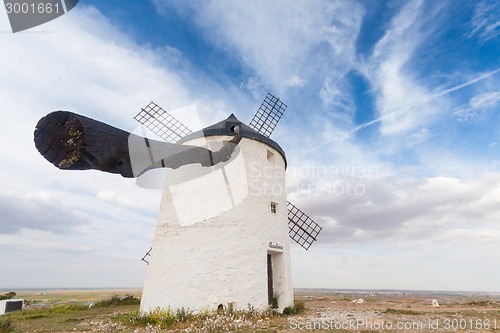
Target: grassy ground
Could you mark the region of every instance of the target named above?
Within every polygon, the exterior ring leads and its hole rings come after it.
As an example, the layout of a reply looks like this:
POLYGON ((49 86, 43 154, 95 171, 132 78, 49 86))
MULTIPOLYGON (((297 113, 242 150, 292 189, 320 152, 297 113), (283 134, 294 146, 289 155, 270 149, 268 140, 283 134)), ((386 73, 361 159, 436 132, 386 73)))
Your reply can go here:
POLYGON ((140 290, 116 290, 110 291, 78 290, 76 291, 55 291, 44 294, 33 292, 18 293, 18 297, 30 301, 32 305, 22 311, 0 316, 0 333, 7 333, 49 332, 53 333, 72 332, 111 332, 138 333, 175 332, 281 332, 285 333, 300 332, 361 332, 365 333, 384 332, 500 332, 500 297, 481 296, 405 295, 378 294, 372 295, 356 293, 344 294, 325 291, 314 291, 304 290, 296 292, 296 299, 305 303, 305 311, 291 316, 282 316, 250 311, 239 311, 194 315, 188 312, 176 313, 154 313, 143 317, 138 313, 140 290), (431 307, 432 299, 438 299, 440 307, 431 307), (394 328, 399 323, 406 326, 401 329, 394 328), (90 302, 94 303, 94 307, 87 306, 90 302))
POLYGON ((55 290, 53 291, 25 291, 17 292, 16 298, 23 298, 27 304, 22 311, 7 314, 0 317, 0 333, 51 332, 80 332, 105 331, 114 332, 111 330, 102 330, 99 326, 104 326, 115 317, 121 314, 131 313, 138 310, 138 306, 141 290, 55 290), (135 304, 127 305, 109 305, 105 301, 113 299, 129 299, 135 296, 135 304))

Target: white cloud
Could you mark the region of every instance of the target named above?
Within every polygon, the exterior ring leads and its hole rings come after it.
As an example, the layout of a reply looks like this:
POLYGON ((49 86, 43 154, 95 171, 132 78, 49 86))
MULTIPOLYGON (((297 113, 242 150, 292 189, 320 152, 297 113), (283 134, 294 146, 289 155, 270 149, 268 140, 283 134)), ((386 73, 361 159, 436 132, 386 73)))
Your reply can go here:
POLYGON ((20 194, 13 192, 5 193, 5 189, 0 195, 0 211, 2 215, 0 222, 0 234, 14 234, 21 229, 26 228, 55 231, 62 234, 74 232, 74 228, 86 223, 85 219, 71 210, 71 208, 63 204, 53 195, 47 192, 31 193, 20 194))
POLYGON ((365 64, 360 64, 359 69, 371 83, 376 99, 376 104, 381 123, 381 133, 387 135, 405 134, 426 123, 432 115, 444 107, 432 98, 432 94, 425 85, 416 78, 417 69, 411 68, 409 65, 418 48, 430 32, 424 32, 423 26, 429 30, 430 17, 424 17, 423 0, 413 0, 404 5, 399 13, 393 18, 390 26, 375 46, 372 54, 365 64))
POLYGON ((130 198, 129 196, 117 194, 117 193, 111 190, 105 190, 97 193, 97 199, 98 199, 117 205, 121 206, 125 208, 144 208, 145 204, 144 203, 130 198))
POLYGON ((493 230, 500 230, 494 225, 500 216, 498 209, 500 202, 500 173, 484 174, 476 179, 464 180, 452 177, 435 177, 417 180, 401 180, 396 177, 380 176, 375 169, 368 169, 354 166, 341 172, 336 168, 325 169, 333 172, 303 173, 302 183, 297 187, 291 187, 290 200, 320 221, 325 220, 322 243, 384 242, 389 239, 431 239, 440 234, 467 228, 474 230, 488 225, 493 230))
MULTIPOLYGON (((160 12, 167 6, 173 7, 187 15, 186 11, 195 16, 195 22, 205 34, 208 40, 229 53, 233 53, 253 72, 245 82, 252 85, 257 83, 265 88, 271 87, 277 94, 283 94, 287 87, 308 86, 313 87, 318 95, 322 84, 341 80, 350 69, 355 58, 355 43, 360 27, 364 11, 362 7, 356 3, 347 1, 295 1, 292 6, 288 1, 255 1, 249 2, 227 1, 206 1, 178 2, 155 0, 160 12)), ((322 97, 327 103, 337 98, 337 94, 331 94, 327 87, 322 93, 322 97)))
POLYGON ((294 281, 299 287, 314 287, 319 285, 332 288, 387 288, 439 290, 499 290, 494 279, 483 279, 491 274, 497 277, 500 271, 490 269, 500 258, 500 228, 497 223, 500 216, 500 173, 483 174, 475 179, 465 180, 453 177, 431 177, 419 180, 405 181, 395 177, 363 177, 361 172, 358 177, 309 177, 306 181, 341 184, 345 192, 348 183, 362 185, 366 191, 360 195, 344 193, 340 195, 327 191, 328 187, 312 187, 309 193, 292 193, 290 200, 323 226, 319 239, 307 253, 295 247, 293 255, 294 281), (456 272, 468 271, 458 279, 456 272), (478 278, 485 283, 477 285, 478 278))
POLYGON ((496 106, 500 105, 500 91, 490 91, 476 95, 471 98, 466 106, 455 110, 454 114, 460 122, 465 122, 470 121, 478 118, 484 112, 490 111, 494 111, 496 106))
POLYGON ((488 1, 482 0, 477 3, 475 7, 474 14, 471 20, 470 25, 470 30, 466 36, 470 38, 475 37, 479 38, 483 42, 488 42, 497 38, 500 34, 500 3, 493 1, 488 1))

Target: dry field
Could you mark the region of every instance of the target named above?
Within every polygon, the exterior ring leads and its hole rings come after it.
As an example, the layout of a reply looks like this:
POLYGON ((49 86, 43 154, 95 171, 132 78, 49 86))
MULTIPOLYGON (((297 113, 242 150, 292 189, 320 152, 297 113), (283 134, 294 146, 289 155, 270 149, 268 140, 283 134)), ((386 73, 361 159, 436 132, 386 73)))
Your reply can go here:
MULTIPOLYGON (((290 316, 276 316, 241 313, 227 313, 187 317, 187 319, 168 326, 140 323, 130 320, 137 317, 138 304, 87 308, 86 304, 105 300, 115 295, 122 297, 127 295, 140 296, 140 290, 52 290, 44 294, 40 291, 18 292, 18 297, 31 301, 31 309, 26 309, 21 312, 0 316, 0 333, 11 332, 21 333, 36 332, 126 332, 130 333, 179 332, 372 332, 500 332, 500 295, 488 294, 453 294, 384 292, 316 290, 296 290, 296 300, 304 302, 305 312, 290 316), (439 307, 432 307, 432 299, 439 301, 439 307)), ((154 315, 148 319, 158 319, 154 315)))
POLYGON ((500 295, 454 294, 383 292, 354 292, 350 293, 329 291, 308 291, 302 290, 296 293, 296 298, 306 300, 307 313, 299 317, 289 319, 290 329, 283 332, 295 332, 304 326, 304 331, 351 332, 500 332, 500 295), (432 300, 438 300, 439 307, 432 307, 432 300))
POLYGON ((122 296, 129 295, 140 297, 142 290, 140 289, 105 289, 101 290, 97 289, 76 289, 74 290, 66 289, 64 290, 30 290, 16 291, 17 295, 16 298, 21 298, 27 300, 33 301, 36 303, 54 303, 59 302, 66 303, 89 302, 94 302, 116 295, 122 296))

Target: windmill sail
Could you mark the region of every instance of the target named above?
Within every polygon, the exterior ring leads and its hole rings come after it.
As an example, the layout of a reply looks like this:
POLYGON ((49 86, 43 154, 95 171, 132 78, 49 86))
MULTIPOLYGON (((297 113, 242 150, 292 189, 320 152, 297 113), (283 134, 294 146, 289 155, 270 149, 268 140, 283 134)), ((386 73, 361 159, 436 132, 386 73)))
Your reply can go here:
POLYGON ((268 93, 257 112, 254 116, 249 125, 253 129, 263 135, 267 137, 271 135, 283 114, 287 107, 280 99, 268 93))
POLYGON ((171 143, 175 143, 180 139, 185 136, 192 133, 192 131, 179 121, 159 106, 152 101, 133 118, 164 140, 171 143))
POLYGON ((309 248, 316 239, 322 228, 307 215, 290 202, 287 202, 288 213, 288 217, 289 235, 292 239, 306 250, 310 249, 309 248))
POLYGON ((141 261, 143 261, 148 265, 149 265, 149 261, 148 261, 145 259, 149 256, 151 256, 152 247, 150 247, 150 248, 147 252, 142 258, 141 261))

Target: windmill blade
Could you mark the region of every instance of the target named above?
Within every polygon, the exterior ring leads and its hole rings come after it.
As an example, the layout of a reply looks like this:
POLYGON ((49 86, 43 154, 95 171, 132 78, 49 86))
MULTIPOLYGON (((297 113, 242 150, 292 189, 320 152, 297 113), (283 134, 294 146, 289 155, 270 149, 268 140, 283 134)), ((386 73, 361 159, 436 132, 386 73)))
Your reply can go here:
POLYGON ((143 261, 148 265, 149 265, 149 261, 148 261, 145 259, 149 256, 151 256, 152 247, 150 247, 150 248, 147 252, 142 258, 141 261, 143 261))
POLYGON ((254 116, 249 125, 253 129, 263 135, 269 137, 275 128, 287 107, 280 99, 268 93, 257 112, 254 116))
POLYGON ((133 118, 164 140, 173 144, 183 137, 193 132, 171 115, 152 101, 133 118))
POLYGON ((288 216, 289 235, 292 239, 306 250, 310 249, 309 248, 316 239, 322 228, 307 215, 290 202, 287 202, 288 216))

